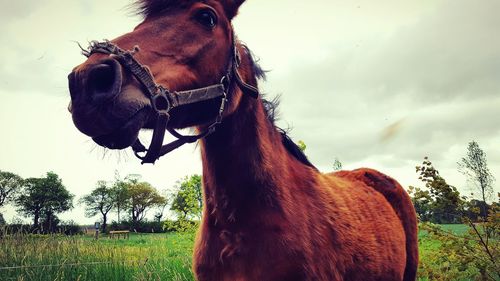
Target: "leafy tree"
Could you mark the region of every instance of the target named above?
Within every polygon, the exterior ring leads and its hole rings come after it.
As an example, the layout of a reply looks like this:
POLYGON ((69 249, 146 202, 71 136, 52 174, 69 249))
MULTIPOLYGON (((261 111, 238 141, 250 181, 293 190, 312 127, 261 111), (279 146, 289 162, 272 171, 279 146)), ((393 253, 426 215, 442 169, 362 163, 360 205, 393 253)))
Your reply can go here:
POLYGON ((23 183, 23 179, 19 176, 13 173, 2 171, 0 169, 0 208, 9 202, 13 201, 15 194, 19 192, 22 187, 23 183))
POLYGON ((343 166, 339 159, 337 158, 335 158, 334 161, 333 165, 333 169, 334 171, 338 171, 342 170, 343 166))
POLYGON ((410 196, 416 212, 418 216, 421 221, 428 221, 432 220, 433 213, 433 209, 432 209, 434 201, 429 191, 430 190, 424 190, 420 188, 416 187, 410 186, 408 192, 410 196))
POLYGON ((434 167, 426 156, 422 165, 416 167, 416 171, 420 174, 419 179, 425 183, 426 188, 428 188, 429 192, 428 194, 424 194, 420 191, 417 198, 413 199, 422 202, 422 196, 424 196, 426 200, 431 199, 430 208, 432 213, 432 217, 431 221, 435 223, 459 223, 464 204, 464 200, 460 196, 460 194, 456 188, 456 187, 449 185, 434 167))
POLYGON ((73 199, 74 195, 70 194, 62 182, 58 175, 52 172, 48 172, 45 178, 30 178, 24 181, 24 189, 20 196, 17 199, 18 211, 27 217, 33 217, 34 226, 37 230, 40 225, 40 219, 43 220, 45 229, 50 232, 54 230, 58 222, 57 214, 64 212, 73 208, 73 199))
POLYGON ((86 195, 79 200, 80 203, 85 205, 85 215, 90 218, 95 216, 99 214, 102 216, 102 231, 105 233, 107 225, 108 214, 115 205, 113 194, 113 190, 109 187, 105 181, 98 181, 97 186, 90 194, 86 195))
POLYGON ((116 178, 115 176, 115 181, 110 191, 113 202, 113 207, 116 208, 118 219, 118 223, 120 223, 121 219, 120 215, 122 210, 128 208, 129 199, 128 190, 128 184, 126 180, 122 180, 118 175, 116 178))
POLYGON ((0 226, 3 225, 7 224, 6 223, 5 219, 4 218, 2 213, 0 213, 0 226))
POLYGON ((158 193, 158 191, 147 182, 141 182, 136 179, 129 179, 126 185, 128 198, 129 206, 131 213, 132 221, 135 226, 139 222, 143 220, 146 214, 147 210, 161 204, 165 204, 166 199, 158 193))
POLYGON ((168 195, 166 190, 164 190, 162 195, 165 199, 164 203, 157 206, 157 210, 154 216, 156 221, 159 222, 162 220, 165 210, 169 204, 169 202, 168 195))
POLYGON ((299 140, 297 144, 297 145, 302 152, 306 152, 305 151, 307 147, 307 146, 304 141, 300 140, 299 140))
MULTIPOLYGON (((463 157, 460 162, 458 162, 459 171, 467 177, 467 180, 475 185, 479 191, 483 202, 486 202, 488 198, 490 198, 493 193, 493 184, 495 180, 488 167, 487 162, 486 155, 484 151, 480 148, 477 142, 473 141, 468 144, 466 157, 463 157)), ((483 205, 482 213, 486 214, 486 210, 483 205)))
POLYGON ((484 221, 484 218, 487 218, 488 216, 489 211, 492 207, 493 206, 481 200, 472 199, 466 203, 464 214, 467 218, 474 222, 484 221))
POLYGON ((172 203, 171 209, 177 213, 181 219, 187 220, 191 217, 201 218, 201 214, 203 201, 202 191, 201 176, 199 175, 194 175, 190 177, 186 177, 178 184, 177 189, 178 190, 174 195, 172 203))

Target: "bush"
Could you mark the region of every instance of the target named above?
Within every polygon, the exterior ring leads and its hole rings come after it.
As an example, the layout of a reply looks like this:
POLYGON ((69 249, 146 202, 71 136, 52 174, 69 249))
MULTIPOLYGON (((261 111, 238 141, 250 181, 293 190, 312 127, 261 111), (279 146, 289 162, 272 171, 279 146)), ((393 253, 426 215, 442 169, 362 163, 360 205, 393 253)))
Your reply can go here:
POLYGON ((469 218, 464 218, 464 223, 469 226, 468 231, 462 234, 457 234, 450 231, 444 230, 441 226, 430 223, 421 223, 419 228, 427 232, 426 237, 420 237, 421 241, 429 238, 438 242, 428 256, 421 256, 421 260, 426 262, 419 268, 419 276, 438 281, 457 280, 500 280, 500 268, 497 263, 500 258, 500 206, 494 203, 487 218, 483 218, 484 221, 480 223, 474 223, 469 218))
POLYGON ((108 227, 108 231, 121 230, 128 230, 133 232, 146 233, 163 233, 167 232, 163 229, 163 224, 162 222, 150 221, 145 221, 136 223, 135 228, 132 221, 123 221, 120 223, 115 222, 117 221, 113 221, 108 227))
POLYGON ((179 232, 183 233, 188 232, 195 232, 197 229, 199 225, 199 221, 194 221, 183 219, 179 219, 175 221, 171 220, 167 220, 163 223, 163 227, 165 231, 170 232, 179 232))
POLYGON ((26 224, 6 224, 0 228, 0 233, 3 235, 22 234, 29 234, 34 233, 36 232, 33 226, 26 224))
POLYGON ((58 233, 62 233, 66 235, 81 235, 84 233, 81 227, 74 222, 75 221, 69 220, 71 221, 64 222, 56 228, 58 233))
POLYGON ((56 227, 53 232, 49 232, 41 230, 36 228, 32 225, 24 224, 13 224, 3 225, 0 229, 0 235, 9 235, 20 234, 24 235, 29 234, 57 234, 74 235, 78 235, 83 234, 82 228, 73 221, 69 221, 61 224, 56 227))

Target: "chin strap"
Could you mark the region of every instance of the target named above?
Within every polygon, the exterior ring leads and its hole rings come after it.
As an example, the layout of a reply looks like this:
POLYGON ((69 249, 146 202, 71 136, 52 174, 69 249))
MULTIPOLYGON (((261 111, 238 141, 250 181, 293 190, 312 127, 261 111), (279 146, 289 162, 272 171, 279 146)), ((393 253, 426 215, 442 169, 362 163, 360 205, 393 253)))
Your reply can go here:
POLYGON ((161 157, 185 144, 193 143, 213 133, 222 120, 227 101, 227 92, 231 86, 233 79, 244 94, 254 98, 258 98, 259 92, 257 88, 244 82, 238 70, 241 60, 239 52, 238 52, 233 34, 232 52, 226 73, 220 81, 220 83, 201 88, 184 91, 172 92, 155 82, 154 77, 150 72, 148 67, 141 64, 134 58, 134 54, 138 52, 140 48, 136 47, 130 51, 125 51, 109 41, 99 42, 95 41, 91 42, 87 50, 82 49, 82 54, 88 57, 95 53, 109 54, 112 58, 117 60, 124 68, 129 70, 139 82, 143 85, 146 90, 152 106, 157 115, 151 143, 147 149, 138 139, 132 146, 133 151, 138 158, 142 160, 142 164, 150 163, 153 164, 161 157), (168 123, 170 119, 170 112, 172 108, 214 99, 221 98, 221 102, 218 114, 213 123, 207 127, 208 128, 198 135, 186 136, 180 134, 173 129, 168 127, 168 123), (163 142, 166 130, 178 139, 163 146, 163 142))

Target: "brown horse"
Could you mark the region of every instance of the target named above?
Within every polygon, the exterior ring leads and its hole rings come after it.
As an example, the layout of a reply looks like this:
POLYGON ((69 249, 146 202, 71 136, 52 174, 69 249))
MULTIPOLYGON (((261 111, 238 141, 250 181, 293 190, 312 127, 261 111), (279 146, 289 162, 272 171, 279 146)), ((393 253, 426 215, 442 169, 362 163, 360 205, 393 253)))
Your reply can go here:
MULTIPOLYGON (((167 129, 193 127, 200 133, 215 124, 217 129, 201 136, 204 202, 203 217, 194 249, 193 270, 199 280, 415 280, 418 260, 416 216, 408 195, 396 181, 376 171, 368 169, 322 174, 312 165, 284 133, 275 127, 272 121, 273 104, 246 93, 254 91, 262 72, 254 62, 248 49, 235 39, 231 22, 244 0, 144 0, 137 2, 145 20, 131 32, 87 52, 89 59, 70 74, 71 110, 75 125, 101 145, 113 149, 121 149, 135 145, 141 127, 165 131, 159 124, 168 124, 167 129), (161 103, 173 102, 171 93, 157 104, 150 96, 157 95, 160 84, 170 93, 218 84, 215 96, 172 108, 161 103), (137 50, 128 53, 139 63, 148 66, 149 71, 132 70, 131 64, 114 47, 124 50, 137 50), (154 82, 143 82, 149 78, 154 77, 154 82)), ((175 98, 188 100, 195 91, 180 93, 175 98)))

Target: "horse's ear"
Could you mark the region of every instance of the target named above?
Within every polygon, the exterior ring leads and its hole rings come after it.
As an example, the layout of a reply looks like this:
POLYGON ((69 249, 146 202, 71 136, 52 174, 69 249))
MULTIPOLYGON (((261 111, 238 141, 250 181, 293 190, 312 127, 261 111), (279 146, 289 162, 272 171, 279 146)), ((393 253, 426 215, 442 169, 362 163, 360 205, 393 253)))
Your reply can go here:
POLYGON ((239 7, 246 1, 244 0, 221 0, 221 2, 223 5, 227 15, 230 20, 231 20, 237 15, 239 7))

